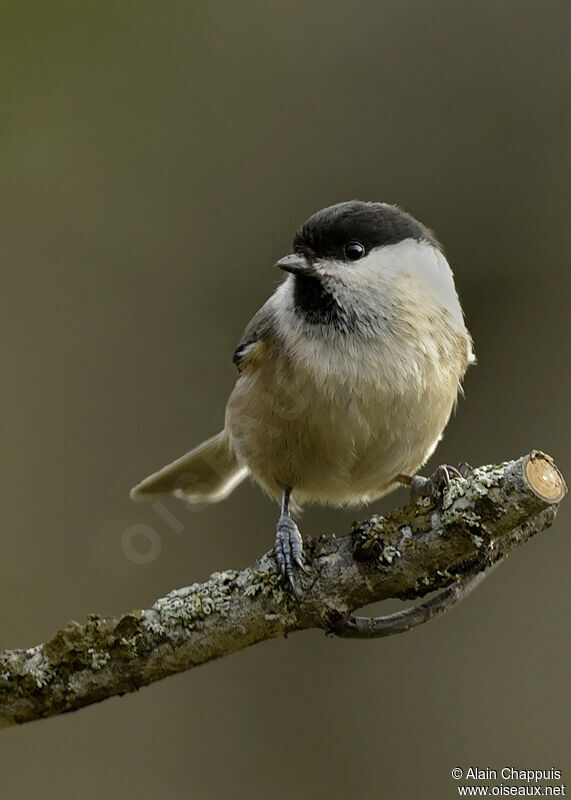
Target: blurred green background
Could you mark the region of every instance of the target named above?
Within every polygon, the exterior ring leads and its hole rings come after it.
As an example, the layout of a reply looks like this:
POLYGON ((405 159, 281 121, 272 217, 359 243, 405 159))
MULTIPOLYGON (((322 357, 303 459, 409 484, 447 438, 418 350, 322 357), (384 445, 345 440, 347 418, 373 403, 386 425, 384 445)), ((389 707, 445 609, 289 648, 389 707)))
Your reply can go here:
MULTIPOLYGON (((44 640, 70 619, 146 606, 170 589, 203 579, 216 569, 245 566, 272 545, 277 508, 256 488, 245 484, 223 503, 193 515, 174 501, 166 504, 185 530, 177 535, 151 507, 130 504, 127 490, 145 475, 221 428, 225 401, 236 377, 230 357, 248 319, 282 278, 271 265, 287 252, 296 226, 323 205, 354 197, 398 202, 437 232, 453 266, 480 363, 466 376, 466 394, 430 467, 441 461, 487 463, 516 457, 536 447, 551 453, 569 480, 571 473, 569 411, 570 168, 571 6, 562 0, 538 2, 433 0, 330 2, 90 2, 4 3, 1 36, 2 341, 2 558, 0 564, 0 648, 28 646, 44 640), (145 538, 131 539, 146 564, 126 557, 121 536, 138 523, 151 526, 161 550, 145 559, 145 538)), ((335 641, 313 631, 270 642, 77 713, 1 733, 2 798, 277 798, 452 798, 458 795, 452 767, 560 768, 570 784, 570 500, 553 527, 514 554, 478 591, 448 615, 406 635, 372 642, 335 641)), ((407 496, 402 492, 358 513, 309 508, 303 518, 304 533, 347 532, 352 519, 402 503, 407 496)))

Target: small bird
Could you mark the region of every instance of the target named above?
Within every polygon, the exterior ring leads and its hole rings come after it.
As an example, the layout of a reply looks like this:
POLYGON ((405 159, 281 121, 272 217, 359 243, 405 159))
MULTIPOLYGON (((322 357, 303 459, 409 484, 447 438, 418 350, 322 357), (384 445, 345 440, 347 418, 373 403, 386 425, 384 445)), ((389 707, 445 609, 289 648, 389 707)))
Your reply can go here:
POLYGON ((436 448, 456 402, 467 366, 474 360, 471 337, 467 329, 450 268, 442 248, 430 230, 396 205, 354 200, 333 205, 315 213, 300 227, 293 240, 293 252, 275 264, 288 275, 248 324, 233 357, 239 375, 226 407, 224 430, 144 480, 131 490, 133 500, 168 493, 192 503, 218 502, 228 496, 249 474, 266 492, 282 504, 273 551, 283 578, 296 588, 295 569, 305 570, 302 538, 291 513, 308 501, 345 507, 369 503, 389 493, 400 484, 411 484, 421 493, 433 493, 433 481, 415 475, 436 448))

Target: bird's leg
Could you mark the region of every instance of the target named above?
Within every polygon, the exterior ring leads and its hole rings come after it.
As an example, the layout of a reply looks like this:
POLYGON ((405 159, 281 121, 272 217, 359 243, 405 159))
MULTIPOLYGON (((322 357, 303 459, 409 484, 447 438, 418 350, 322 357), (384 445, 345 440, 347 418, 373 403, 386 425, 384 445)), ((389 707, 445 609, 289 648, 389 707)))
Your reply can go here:
POLYGON ((457 468, 450 465, 440 465, 429 478, 420 475, 410 476, 401 474, 397 475, 396 480, 405 485, 410 486, 410 494, 413 501, 421 497, 429 497, 433 499, 441 499, 444 489, 449 487, 452 478, 466 478, 472 470, 471 466, 465 462, 461 462, 457 468))
POLYGON ((303 560, 303 541, 297 525, 290 516, 289 504, 291 492, 291 487, 284 487, 282 494, 281 512, 277 527, 274 551, 277 563, 284 581, 288 581, 293 590, 297 592, 294 577, 294 564, 304 572, 308 572, 303 560))

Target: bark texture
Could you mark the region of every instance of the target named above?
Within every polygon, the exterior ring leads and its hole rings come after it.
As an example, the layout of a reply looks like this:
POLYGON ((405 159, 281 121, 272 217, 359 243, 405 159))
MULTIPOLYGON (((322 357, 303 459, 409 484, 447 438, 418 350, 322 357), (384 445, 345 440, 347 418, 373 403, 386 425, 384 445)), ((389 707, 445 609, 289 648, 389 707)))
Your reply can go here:
POLYGON ((463 587, 479 583, 473 577, 490 569, 516 547, 551 525, 566 491, 565 482, 550 457, 536 450, 518 460, 475 468, 466 479, 454 479, 438 503, 424 498, 383 516, 373 516, 344 537, 325 536, 304 542, 309 575, 299 575, 299 598, 282 585, 271 553, 266 553, 255 564, 240 571, 228 570, 214 573, 206 582, 176 589, 145 610, 135 610, 116 618, 90 615, 86 624, 71 622, 47 642, 27 649, 5 651, 0 657, 0 728, 73 710, 124 693, 259 642, 311 627, 342 636, 370 635, 376 621, 350 615, 357 607, 388 598, 414 599, 443 588, 440 600, 420 603, 402 623, 402 612, 379 620, 390 620, 378 635, 400 632, 428 620, 467 593, 463 587))

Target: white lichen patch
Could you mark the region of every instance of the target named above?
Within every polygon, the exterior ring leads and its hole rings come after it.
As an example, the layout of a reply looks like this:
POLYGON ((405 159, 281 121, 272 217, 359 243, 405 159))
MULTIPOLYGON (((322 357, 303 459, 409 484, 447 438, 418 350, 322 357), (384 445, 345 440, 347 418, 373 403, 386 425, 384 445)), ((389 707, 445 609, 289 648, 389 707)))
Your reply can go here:
POLYGON ((56 675, 54 670, 51 667, 45 666, 34 675, 39 689, 43 686, 46 686, 54 679, 56 675))
POLYGON ((444 525, 460 521, 477 528, 482 518, 474 512, 466 509, 471 508, 477 499, 488 494, 490 489, 497 486, 504 476, 504 464, 497 466, 489 465, 473 469, 467 479, 453 479, 443 494, 442 512, 441 520, 444 525))
POLYGON ((397 548, 392 545, 385 545, 381 553, 380 558, 381 561, 390 565, 396 558, 400 558, 401 552, 397 548))
POLYGON ((147 626, 156 633, 162 633, 164 629, 182 627, 186 629, 192 629, 199 628, 206 617, 215 612, 226 617, 231 605, 233 591, 231 584, 238 574, 235 570, 213 573, 205 584, 194 583, 190 586, 174 590, 164 597, 155 602, 147 619, 147 626))
MULTIPOLYGON (((354 521, 352 525, 352 532, 364 532, 378 534, 384 530, 384 524, 385 520, 383 516, 374 514, 367 521, 354 521)), ((332 534, 331 538, 335 540, 335 534, 332 534)))
POLYGON ((22 666, 22 674, 31 676, 35 680, 38 687, 46 686, 55 676, 55 672, 46 659, 42 645, 37 646, 26 650, 26 658, 22 666))
POLYGON ((454 575, 451 573, 446 569, 444 570, 438 570, 436 571, 439 576, 446 579, 452 579, 454 580, 458 578, 458 575, 454 575))
POLYGON ((136 638, 135 636, 133 637, 120 637, 118 641, 119 644, 125 647, 132 648, 136 643, 136 638))
POLYGON ((279 575, 268 569, 269 570, 258 571, 252 570, 251 577, 248 585, 244 591, 245 595, 252 597, 259 595, 266 597, 272 597, 275 602, 281 604, 285 598, 285 594, 282 582, 279 575))
POLYGON ((460 506, 455 504, 450 508, 443 512, 441 518, 443 525, 447 525, 456 522, 460 521, 471 527, 479 527, 482 517, 473 511, 466 511, 460 506))
POLYGON ((102 668, 111 658, 110 654, 106 651, 101 651, 94 648, 88 648, 87 652, 91 657, 91 668, 94 670, 98 670, 102 668))

